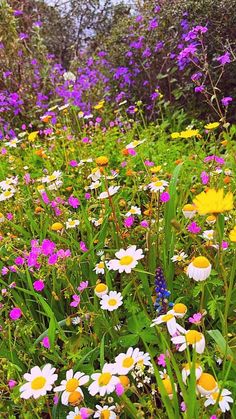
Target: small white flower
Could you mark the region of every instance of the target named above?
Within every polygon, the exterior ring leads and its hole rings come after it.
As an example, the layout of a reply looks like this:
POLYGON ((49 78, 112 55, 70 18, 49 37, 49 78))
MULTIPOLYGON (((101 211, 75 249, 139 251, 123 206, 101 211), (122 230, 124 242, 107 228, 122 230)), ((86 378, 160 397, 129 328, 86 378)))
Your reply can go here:
POLYGON ((127 217, 134 215, 141 215, 141 211, 139 207, 135 206, 131 206, 131 209, 124 215, 127 217))
POLYGON ((188 277, 193 279, 196 281, 203 281, 207 279, 210 275, 211 271, 211 265, 209 261, 206 257, 202 256, 198 256, 200 257, 197 257, 188 265, 186 274, 187 272, 188 277))
POLYGON ((115 253, 116 258, 118 259, 113 259, 108 262, 107 266, 109 270, 118 270, 120 274, 121 273, 123 272, 130 273, 132 269, 136 267, 138 263, 138 260, 142 259, 144 257, 142 249, 137 249, 135 244, 131 246, 126 249, 126 250, 122 249, 115 253))
POLYGON ((76 77, 75 74, 70 71, 68 71, 64 73, 63 76, 64 80, 66 81, 70 81, 74 82, 76 81, 76 77))
POLYGON ((182 209, 183 214, 185 218, 190 219, 191 219, 195 216, 196 212, 196 209, 194 205, 192 204, 186 204, 182 209))
POLYGON ((116 368, 115 364, 108 364, 106 363, 103 367, 102 372, 100 373, 95 373, 91 375, 93 382, 89 387, 88 390, 91 395, 94 396, 99 393, 102 397, 106 394, 111 394, 115 389, 116 385, 120 382, 119 377, 115 376, 116 372, 116 368))
POLYGON ((77 227, 80 223, 80 221, 78 220, 72 220, 70 217, 66 223, 66 229, 73 228, 77 227))
POLYGON ((112 406, 108 407, 108 405, 102 406, 96 405, 96 407, 97 411, 95 413, 93 417, 95 418, 108 419, 116 419, 117 416, 116 415, 114 411, 115 407, 116 406, 112 406))
POLYGON ((77 325, 81 323, 81 318, 77 316, 78 317, 74 317, 72 320, 72 324, 74 325, 77 325))
POLYGON ((123 304, 122 300, 123 298, 121 294, 122 293, 118 293, 115 291, 110 291, 109 294, 106 294, 102 296, 100 303, 102 309, 104 310, 113 311, 115 310, 123 304))
POLYGON ((28 399, 32 396, 35 400, 41 396, 47 395, 45 394, 52 389, 52 386, 57 379, 58 375, 54 373, 57 368, 52 368, 51 364, 47 364, 41 369, 37 366, 31 368, 30 373, 26 373, 23 377, 28 381, 19 388, 21 393, 20 397, 24 399, 28 399))
POLYGON ((94 269, 93 269, 96 273, 97 274, 104 274, 105 272, 105 263, 104 261, 100 261, 100 262, 96 264, 94 269))
POLYGON ((171 258, 172 262, 181 262, 185 260, 188 256, 186 253, 182 252, 179 253, 175 255, 171 258))
POLYGON ((18 143, 22 142, 18 139, 16 138, 15 138, 13 139, 12 139, 7 142, 5 142, 5 145, 10 147, 11 148, 16 148, 18 143))
POLYGON ((79 371, 74 374, 72 369, 71 369, 66 372, 66 379, 61 381, 60 385, 54 388, 54 392, 63 392, 61 397, 61 401, 63 405, 68 405, 68 403, 73 403, 80 400, 84 397, 82 391, 80 387, 81 386, 85 384, 89 381, 89 376, 84 374, 83 372, 79 372, 79 371))
POLYGON ((89 189, 94 190, 100 187, 101 185, 101 184, 98 180, 96 181, 91 183, 91 186, 90 184, 89 189))
MULTIPOLYGON (((190 376, 192 365, 187 363, 188 364, 185 364, 182 370, 182 379, 184 383, 185 385, 187 381, 187 379, 190 376)), ((196 363, 195 366, 195 377, 197 381, 203 373, 203 369, 202 369, 201 365, 196 363)))
POLYGON ((96 295, 100 298, 107 294, 108 292, 108 287, 107 285, 103 283, 98 283, 100 284, 97 284, 94 291, 96 295))
POLYGON ((108 191, 102 192, 98 197, 98 199, 104 199, 110 197, 108 196, 112 196, 117 193, 120 188, 120 186, 110 186, 108 189, 108 191))
POLYGON ((117 372, 120 375, 125 375, 129 373, 129 371, 133 369, 138 362, 144 360, 144 353, 139 350, 139 348, 135 348, 130 347, 127 351, 126 353, 122 353, 118 355, 115 359, 117 372))
POLYGON ((14 195, 15 191, 15 189, 11 188, 13 189, 7 190, 6 190, 0 194, 0 201, 4 201, 10 198, 14 195))
POLYGON ((168 312, 167 314, 158 316, 156 319, 154 319, 151 325, 151 327, 162 324, 162 323, 166 323, 167 328, 171 336, 174 336, 177 332, 178 331, 182 333, 186 332, 185 331, 185 329, 177 323, 175 317, 173 313, 168 312))
POLYGON ((214 238, 214 230, 205 230, 202 235, 201 237, 205 240, 210 241, 212 241, 214 238))
POLYGON ((189 330, 184 332, 186 333, 184 334, 179 336, 175 336, 171 338, 172 342, 177 345, 180 345, 178 349, 181 352, 187 348, 187 346, 191 345, 195 349, 197 353, 201 354, 204 352, 205 346, 205 339, 203 334, 195 330, 189 330))
POLYGON ((146 141, 144 140, 135 140, 133 141, 127 145, 126 144, 126 149, 136 148, 136 147, 146 141))
POLYGON ((62 175, 62 172, 58 171, 54 171, 52 174, 42 178, 42 180, 41 178, 42 183, 47 183, 54 182, 60 179, 62 175))
POLYGON ((148 185, 149 189, 153 192, 163 192, 168 185, 168 182, 163 180, 155 180, 157 181, 152 182, 148 185))
POLYGON ((227 389, 223 389, 221 392, 221 393, 218 391, 208 396, 206 396, 207 399, 204 404, 205 407, 216 404, 217 400, 220 408, 223 413, 230 410, 230 406, 229 403, 233 403, 234 401, 232 397, 231 396, 232 393, 228 390, 227 389))

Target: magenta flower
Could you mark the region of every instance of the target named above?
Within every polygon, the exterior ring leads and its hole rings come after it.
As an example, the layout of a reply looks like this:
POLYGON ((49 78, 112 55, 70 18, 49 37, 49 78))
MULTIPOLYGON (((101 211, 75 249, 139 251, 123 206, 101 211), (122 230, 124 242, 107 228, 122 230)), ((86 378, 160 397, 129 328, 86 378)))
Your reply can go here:
POLYGON ((196 222, 194 222, 190 223, 187 227, 187 229, 190 233, 194 234, 198 234, 201 231, 201 227, 198 226, 196 222))
POLYGON ((50 203, 50 201, 48 197, 46 192, 42 192, 41 195, 43 201, 46 205, 50 203))
POLYGON ((29 173, 26 173, 24 176, 24 180, 26 185, 27 185, 31 182, 31 178, 29 173))
POLYGON ((200 323, 203 316, 202 315, 199 311, 198 313, 193 314, 193 316, 189 318, 189 322, 193 324, 198 324, 200 323))
POLYGON ((149 226, 149 224, 147 220, 144 220, 140 222, 140 225, 144 228, 148 228, 149 226))
POLYGON ((137 153, 135 149, 131 148, 128 148, 130 149, 126 149, 128 150, 128 154, 134 156, 136 156, 137 153))
POLYGON ((72 296, 73 300, 70 304, 71 307, 77 307, 79 305, 80 301, 80 296, 76 294, 75 294, 72 296))
POLYGON ((163 367, 167 366, 166 365, 165 358, 165 354, 160 354, 158 358, 157 359, 157 364, 163 367))
POLYGON ((82 292, 82 291, 88 287, 88 281, 82 281, 81 283, 80 281, 79 287, 78 285, 77 290, 82 292))
POLYGON ((134 221, 135 220, 133 216, 131 216, 127 217, 124 221, 124 226, 127 228, 129 228, 133 225, 134 221))
POLYGON ((11 213, 7 213, 6 216, 7 219, 11 221, 13 218, 13 214, 11 213))
POLYGON ((85 243, 82 241, 80 243, 80 248, 82 252, 87 252, 88 250, 88 248, 87 248, 85 243))
POLYGON ((50 349, 50 344, 49 337, 47 336, 43 338, 41 342, 42 346, 48 349, 50 349))
POLYGON ((35 282, 34 280, 33 286, 35 290, 36 291, 41 292, 44 288, 45 286, 43 281, 41 280, 36 280, 35 282))
POLYGON ((80 204, 79 200, 75 197, 71 196, 67 199, 69 200, 67 201, 70 206, 72 206, 72 208, 77 209, 80 204))
POLYGON ((230 63, 231 61, 231 57, 229 52, 227 52, 221 56, 217 57, 216 59, 221 65, 225 65, 226 63, 230 63))
POLYGON ((160 198, 161 202, 168 202, 170 199, 170 194, 167 192, 163 192, 160 194, 160 198))
POLYGON ((85 199, 89 200, 91 198, 91 194, 89 193, 85 193, 85 199))
POLYGON ((54 242, 53 242, 48 239, 44 239, 42 242, 41 246, 41 250, 43 255, 47 256, 52 254, 56 246, 54 242))
POLYGON ((17 257, 14 261, 16 265, 23 265, 24 263, 24 258, 20 257, 17 257))
POLYGON ((70 166, 73 167, 77 167, 78 165, 77 161, 75 160, 71 160, 69 163, 70 166))
POLYGON ((221 246, 223 250, 224 248, 224 250, 228 248, 229 247, 229 243, 225 241, 222 241, 221 246))
POLYGON ((203 171, 201 174, 201 178, 202 184, 206 185, 209 181, 209 174, 208 176, 207 172, 203 171))
POLYGON ((122 384, 120 383, 118 383, 115 388, 115 391, 118 397, 122 396, 124 392, 124 388, 122 384))
POLYGON ((154 162, 147 160, 143 162, 145 163, 144 164, 149 167, 150 167, 154 166, 154 162))
POLYGON ((56 394, 53 398, 53 404, 56 405, 57 405, 59 401, 59 398, 56 394))
POLYGON ((10 389, 15 387, 17 385, 17 381, 16 381, 12 379, 11 378, 8 382, 8 386, 10 389))
POLYGON ((12 309, 9 314, 10 319, 15 320, 19 319, 22 315, 22 312, 20 308, 16 307, 12 309))
POLYGON ((221 102, 223 106, 227 107, 232 101, 233 100, 232 97, 225 97, 221 99, 221 102))
POLYGON ((57 263, 58 257, 57 253, 53 253, 55 254, 50 255, 48 259, 48 263, 49 265, 53 265, 57 263))

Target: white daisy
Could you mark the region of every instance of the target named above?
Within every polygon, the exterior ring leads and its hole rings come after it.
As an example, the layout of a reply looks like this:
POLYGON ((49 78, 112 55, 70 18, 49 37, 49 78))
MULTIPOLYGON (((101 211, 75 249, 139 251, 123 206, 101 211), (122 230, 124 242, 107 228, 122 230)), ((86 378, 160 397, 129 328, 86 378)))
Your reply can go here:
POLYGON ((76 406, 74 411, 70 411, 68 415, 67 414, 66 419, 78 419, 89 418, 93 412, 92 410, 84 407, 80 408, 76 406))
POLYGON ((42 178, 42 180, 41 178, 42 183, 47 183, 54 182, 58 180, 59 180, 62 175, 62 172, 58 171, 54 171, 52 174, 42 178))
POLYGON ((116 374, 116 368, 115 364, 108 364, 106 363, 103 367, 102 372, 100 373, 95 373, 91 375, 92 380, 94 380, 92 384, 91 383, 88 389, 88 390, 91 395, 94 396, 99 393, 101 397, 102 396, 112 393, 115 389, 116 385, 120 382, 118 377, 114 375, 116 374))
POLYGON ((91 183, 91 186, 90 184, 89 189, 94 190, 100 187, 101 185, 101 184, 98 180, 96 181, 91 183))
POLYGON ((105 272, 105 263, 104 261, 100 261, 100 262, 96 264, 94 269, 93 269, 96 273, 97 274, 104 274, 105 272))
POLYGON ((202 235, 201 237, 205 240, 210 241, 212 241, 214 237, 214 230, 205 230, 202 235))
POLYGON ((88 177, 89 180, 91 178, 93 182, 94 182, 98 181, 101 177, 101 173, 100 169, 97 168, 93 169, 91 174, 88 177))
POLYGON ((123 304, 122 300, 123 298, 120 292, 118 293, 115 291, 110 291, 109 294, 106 294, 101 297, 100 305, 103 310, 113 311, 123 304))
POLYGON ((154 319, 151 325, 151 327, 162 324, 162 323, 166 323, 167 328, 171 336, 174 336, 177 332, 178 331, 182 333, 186 332, 185 331, 185 329, 177 323, 175 317, 173 313, 168 312, 167 314, 158 316, 156 319, 154 319))
MULTIPOLYGON (((186 364, 185 364, 182 370, 182 379, 184 383, 185 385, 187 381, 187 378, 190 376, 192 365, 188 363, 186 364)), ((196 363, 195 366, 195 377, 197 381, 203 373, 203 369, 202 369, 201 365, 196 363)))
POLYGON ((57 368, 52 368, 51 364, 47 364, 41 369, 37 366, 31 368, 30 373, 23 374, 24 379, 28 381, 19 388, 21 393, 20 397, 24 399, 28 399, 32 397, 36 399, 42 396, 46 395, 46 393, 52 389, 52 386, 57 379, 58 375, 54 373, 57 368))
POLYGON ((187 306, 182 303, 176 303, 169 312, 170 313, 174 315, 175 317, 179 318, 183 318, 185 315, 187 311, 187 306))
POLYGON ((185 260, 188 256, 186 253, 182 252, 181 252, 177 254, 172 257, 171 260, 173 262, 181 262, 185 260))
POLYGON ((5 218, 3 214, 1 212, 0 215, 0 223, 3 223, 5 220, 5 218))
POLYGON ((11 148, 16 148, 18 143, 22 142, 18 139, 16 138, 15 138, 13 139, 12 139, 7 142, 5 142, 5 145, 10 147, 11 148))
POLYGON ((94 290, 96 295, 100 298, 108 293, 108 287, 107 285, 103 283, 100 283, 96 285, 95 290, 94 290))
POLYGON ((96 407, 97 411, 95 413, 93 417, 95 418, 108 419, 116 419, 117 416, 116 415, 114 411, 115 407, 116 406, 112 406, 108 407, 107 405, 103 406, 96 405, 96 407))
POLYGON ((112 196, 117 193, 120 188, 120 186, 110 186, 108 189, 108 191, 102 192, 98 197, 98 199, 104 199, 110 197, 108 196, 112 196))
POLYGON ((225 412, 230 410, 230 406, 229 403, 233 403, 234 401, 232 397, 230 395, 232 394, 229 390, 225 389, 223 389, 220 394, 220 391, 218 391, 208 396, 207 395, 207 400, 205 401, 204 406, 206 407, 210 405, 213 405, 218 401, 219 406, 222 412, 225 413, 225 412))
POLYGON ((139 350, 139 348, 135 348, 129 347, 126 353, 122 353, 118 355, 115 359, 117 372, 120 375, 125 375, 129 373, 139 361, 144 360, 144 353, 139 350))
POLYGON ((136 147, 146 141, 147 140, 135 140, 133 141, 127 145, 126 144, 126 149, 136 148, 136 147))
POLYGON ((196 212, 196 207, 192 204, 186 204, 182 209, 183 214, 185 218, 190 219, 191 219, 195 216, 196 212))
POLYGON ((187 330, 189 331, 185 331, 185 334, 180 336, 175 336, 171 338, 172 342, 177 345, 180 345, 178 349, 180 352, 186 349, 188 345, 190 345, 194 348, 195 348, 197 353, 201 354, 204 352, 205 346, 205 339, 203 334, 195 330, 187 330))
POLYGON ((12 197, 16 191, 14 190, 16 189, 11 188, 13 189, 7 190, 6 190, 0 194, 0 201, 4 201, 12 197))
POLYGON ((135 268, 138 263, 138 260, 142 259, 144 257, 142 249, 136 249, 136 245, 132 245, 126 250, 122 249, 115 253, 115 256, 119 259, 113 259, 108 262, 107 266, 109 270, 118 270, 120 274, 121 273, 123 272, 130 273, 131 269, 135 268))
POLYGON ((97 227, 101 225, 103 222, 103 218, 102 217, 98 219, 91 219, 92 223, 97 227))
POLYGON ((211 272, 211 265, 209 261, 206 257, 202 256, 201 256, 194 258, 194 259, 187 268, 187 272, 186 272, 189 278, 193 278, 196 281, 202 281, 206 280, 209 276, 211 272))
POLYGON ((0 188, 4 191, 8 190, 9 189, 14 189, 13 186, 17 185, 18 181, 18 177, 17 176, 15 177, 8 178, 3 181, 0 182, 0 188))
POLYGON ((63 392, 61 397, 61 401, 63 405, 68 405, 68 403, 75 404, 73 403, 77 402, 83 398, 83 393, 80 387, 82 385, 86 384, 89 380, 89 376, 84 374, 83 372, 79 372, 79 371, 74 374, 72 369, 71 369, 66 372, 66 379, 61 381, 60 385, 54 388, 54 392, 63 392))
POLYGON ((78 220, 72 220, 70 217, 66 223, 66 229, 73 228, 74 228, 80 224, 80 221, 78 220))
POLYGON ((168 182, 163 180, 159 180, 159 179, 155 181, 150 183, 148 186, 151 191, 154 192, 163 192, 168 185, 168 182))
POLYGON ((139 207, 135 206, 131 206, 131 209, 124 215, 127 217, 128 217, 132 215, 140 215, 141 213, 141 209, 139 207))
POLYGON ((202 373, 200 377, 197 382, 197 389, 199 393, 203 396, 208 396, 218 391, 218 385, 215 379, 212 374, 206 373, 202 373))

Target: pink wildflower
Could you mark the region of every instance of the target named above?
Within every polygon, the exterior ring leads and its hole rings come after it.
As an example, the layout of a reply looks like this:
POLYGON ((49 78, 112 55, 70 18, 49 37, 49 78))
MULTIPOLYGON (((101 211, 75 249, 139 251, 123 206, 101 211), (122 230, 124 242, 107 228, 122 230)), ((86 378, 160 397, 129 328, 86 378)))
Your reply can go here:
POLYGON ((41 280, 36 280, 35 282, 34 280, 33 286, 35 290, 36 291, 41 292, 44 288, 45 286, 43 281, 41 280))
POLYGON ((187 227, 187 229, 190 233, 194 234, 198 234, 201 231, 201 227, 198 226, 196 222, 194 222, 190 223, 187 227))
POLYGON ((46 349, 50 349, 50 344, 49 337, 47 336, 43 338, 41 342, 43 347, 48 348, 46 349))
POLYGON ((78 285, 77 290, 82 292, 82 291, 88 287, 88 281, 82 281, 81 283, 80 281, 79 287, 78 285))
POLYGON ((14 308, 10 311, 9 316, 12 320, 16 320, 20 318, 22 316, 22 312, 20 308, 16 307, 14 308))
POLYGON ((200 324, 202 317, 203 317, 201 313, 199 312, 194 314, 193 315, 193 316, 189 318, 189 322, 193 324, 200 324))
POLYGON ((77 307, 79 305, 80 301, 80 296, 76 294, 75 294, 72 296, 73 300, 70 304, 71 307, 77 307))
POLYGON ((134 217, 132 216, 127 217, 124 221, 124 226, 128 228, 132 226, 134 222, 134 217))
POLYGON ((124 392, 124 388, 122 384, 120 383, 118 383, 115 388, 115 391, 118 397, 122 396, 124 392))
POLYGON ((170 199, 170 194, 167 192, 163 192, 160 194, 160 198, 161 202, 168 202, 170 199))

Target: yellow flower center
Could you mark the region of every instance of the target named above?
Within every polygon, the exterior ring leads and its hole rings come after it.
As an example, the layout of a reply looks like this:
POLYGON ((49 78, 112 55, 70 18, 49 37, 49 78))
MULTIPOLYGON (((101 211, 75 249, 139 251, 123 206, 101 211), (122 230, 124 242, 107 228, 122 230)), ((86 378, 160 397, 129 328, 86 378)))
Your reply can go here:
POLYGON ((32 380, 31 384, 31 388, 34 390, 38 390, 42 389, 45 385, 46 381, 45 377, 41 376, 39 376, 32 380))
POLYGON ((99 378, 98 381, 99 386, 103 386, 108 385, 112 377, 113 376, 109 373, 102 373, 99 378))
POLYGON ((74 416, 74 419, 82 419, 82 417, 79 413, 79 415, 74 416))
POLYGON ((101 416, 99 416, 103 419, 109 419, 110 417, 110 410, 106 409, 107 410, 103 410, 101 413, 101 416))
POLYGON ((206 221, 211 222, 215 222, 216 221, 216 217, 213 215, 211 215, 207 217, 206 220, 206 221))
POLYGON ((162 316, 162 320, 165 322, 167 322, 173 318, 175 317, 171 314, 167 314, 162 316))
POLYGON ((61 230, 63 227, 63 225, 61 223, 57 222, 55 223, 51 226, 51 228, 54 232, 55 231, 61 230))
POLYGON ((206 257, 202 256, 199 256, 194 259, 192 263, 194 267, 199 268, 206 268, 210 266, 210 262, 209 261, 206 257))
POLYGON ((130 383, 130 381, 128 377, 126 376, 119 376, 120 383, 125 387, 127 387, 130 383))
POLYGON ((76 404, 77 404, 82 400, 82 396, 80 392, 78 391, 74 391, 70 393, 68 400, 69 403, 73 405, 76 404))
POLYGON ((4 194, 5 197, 7 197, 11 195, 13 193, 10 191, 5 191, 4 194))
POLYGON ((206 390, 212 391, 217 385, 216 381, 212 375, 207 373, 202 373, 202 374, 199 379, 197 383, 198 385, 202 387, 206 390))
POLYGON ((48 178, 49 181, 52 181, 57 179, 56 175, 50 175, 48 178))
POLYGON ((176 303, 178 304, 175 304, 173 308, 176 313, 180 313, 182 314, 186 312, 187 310, 187 309, 186 305, 185 305, 181 303, 176 303))
POLYGON ((117 304, 117 300, 115 299, 112 299, 108 300, 108 305, 113 306, 115 306, 117 304))
POLYGON ((160 187, 164 184, 163 183, 162 181, 156 181, 154 184, 154 186, 159 187, 160 187))
POLYGON ((132 209, 132 207, 129 212, 132 214, 135 214, 136 213, 136 209, 132 209))
POLYGON ((79 385, 79 381, 77 379, 73 378, 71 379, 69 379, 66 384, 66 391, 70 392, 74 392, 77 388, 79 385))
POLYGON ((121 256, 120 263, 122 265, 127 265, 127 266, 131 264, 133 261, 134 260, 133 257, 129 256, 123 256, 122 258, 121 256))
POLYGON ((220 396, 220 398, 219 396, 219 392, 216 392, 211 395, 211 396, 215 402, 216 400, 217 402, 218 396, 219 398, 219 401, 222 401, 223 397, 224 396, 220 396))
POLYGON ((191 204, 186 204, 185 206, 184 204, 183 210, 186 211, 194 211, 195 210, 195 206, 191 204))
POLYGON ((99 264, 98 262, 97 268, 102 269, 104 268, 104 262, 100 262, 99 264))
POLYGON ((172 394, 173 393, 172 386, 171 382, 169 378, 166 378, 162 380, 162 382, 166 391, 168 394, 172 394))
POLYGON ((122 365, 124 368, 128 368, 132 366, 134 363, 134 361, 132 357, 128 357, 124 359, 122 363, 122 365))
POLYGON ((97 292, 101 292, 106 291, 107 287, 107 285, 102 283, 98 284, 95 288, 96 293, 97 292))
POLYGON ((185 336, 186 336, 186 339, 187 343, 192 345, 197 343, 197 342, 201 341, 203 334, 199 332, 194 330, 191 330, 187 332, 185 336))

